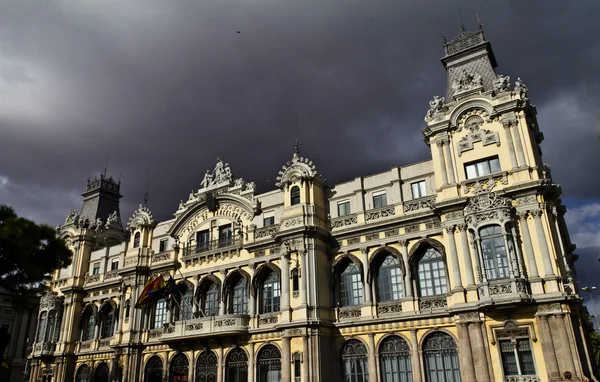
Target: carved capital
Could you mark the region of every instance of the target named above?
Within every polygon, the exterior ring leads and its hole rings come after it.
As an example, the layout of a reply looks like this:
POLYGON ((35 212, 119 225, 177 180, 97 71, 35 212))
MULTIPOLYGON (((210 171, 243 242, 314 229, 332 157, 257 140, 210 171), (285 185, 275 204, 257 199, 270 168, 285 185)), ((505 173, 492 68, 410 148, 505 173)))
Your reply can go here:
POLYGON ((403 240, 399 240, 398 242, 401 246, 406 247, 407 247, 409 240, 405 239, 401 239, 403 240))
POLYGON ((463 231, 467 231, 468 229, 468 225, 466 224, 458 224, 457 227, 461 232, 463 231))
POLYGON ((360 250, 362 254, 367 255, 369 251, 368 248, 369 247, 361 247, 360 250))
POLYGON ((545 212, 541 209, 531 210, 530 212, 534 218, 540 218, 543 214, 545 212))
POLYGON ((455 226, 453 225, 445 227, 444 226, 444 230, 450 235, 450 234, 454 234, 455 228, 455 226))

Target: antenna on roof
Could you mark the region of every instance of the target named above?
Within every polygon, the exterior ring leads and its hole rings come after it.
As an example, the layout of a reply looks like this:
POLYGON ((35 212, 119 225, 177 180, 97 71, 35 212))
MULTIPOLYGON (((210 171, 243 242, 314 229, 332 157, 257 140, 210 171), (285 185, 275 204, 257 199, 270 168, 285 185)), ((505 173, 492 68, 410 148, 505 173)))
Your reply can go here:
POLYGON ((462 14, 460 6, 458 6, 459 15, 461 24, 461 30, 464 31, 465 31, 465 30, 462 14))
POLYGON ((296 141, 294 146, 294 150, 295 154, 299 154, 300 152, 301 147, 301 143, 299 139, 299 129, 298 114, 298 110, 296 110, 296 116, 295 114, 296 120, 296 141))
POLYGON ((107 153, 106 158, 105 165, 103 173, 102 172, 103 177, 106 177, 107 172, 107 168, 109 155, 107 153))
POLYGON ((148 205, 147 204, 149 200, 148 188, 149 182, 149 166, 147 169, 147 174, 146 185, 144 194, 143 199, 144 205, 148 205))

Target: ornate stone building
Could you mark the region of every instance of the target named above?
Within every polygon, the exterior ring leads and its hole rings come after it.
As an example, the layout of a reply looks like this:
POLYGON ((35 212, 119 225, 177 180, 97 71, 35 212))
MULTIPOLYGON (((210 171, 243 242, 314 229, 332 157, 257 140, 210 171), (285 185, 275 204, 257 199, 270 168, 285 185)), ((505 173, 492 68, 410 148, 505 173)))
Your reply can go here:
POLYGON ((216 381, 221 382, 420 381, 560 381, 568 371, 576 381, 593 373, 580 315, 581 300, 573 283, 575 254, 564 221, 560 186, 554 183, 540 156, 543 137, 536 122, 536 110, 522 81, 496 74, 494 54, 480 27, 476 32, 464 32, 444 43, 448 93, 431 101, 423 133, 433 159, 328 186, 312 162, 296 152, 278 173, 276 189, 259 195, 253 184, 234 177, 228 165, 219 160, 213 171, 207 171, 199 189, 179 204, 172 220, 157 222, 148 208, 140 205, 123 230, 118 209, 119 184, 105 175, 88 182, 81 214, 73 210, 59 230, 74 251, 73 266, 57 271, 51 284, 52 293, 44 297, 31 359, 30 381, 216 381), (189 286, 187 292, 167 304, 163 299, 142 310, 132 308, 149 275, 170 275, 189 286))

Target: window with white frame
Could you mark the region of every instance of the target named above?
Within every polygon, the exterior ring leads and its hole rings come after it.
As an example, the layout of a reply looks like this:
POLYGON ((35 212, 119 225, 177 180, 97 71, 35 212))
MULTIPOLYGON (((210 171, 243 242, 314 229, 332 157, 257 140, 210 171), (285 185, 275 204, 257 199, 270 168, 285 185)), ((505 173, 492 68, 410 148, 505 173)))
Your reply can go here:
POLYGON ((387 200, 386 191, 380 191, 376 192, 373 192, 372 196, 373 198, 373 208, 377 208, 386 206, 387 204, 387 200))
POLYGON ((162 252, 167 251, 168 239, 161 239, 159 243, 159 252, 162 252))
POLYGON ((97 263, 93 265, 92 275, 98 275, 100 270, 100 265, 101 264, 97 263))
POLYGON ((496 279, 509 278, 509 263, 508 252, 506 246, 508 240, 512 241, 512 236, 503 234, 502 229, 499 225, 491 225, 480 229, 479 231, 482 255, 484 260, 484 265, 486 273, 486 277, 491 280, 496 279))
POLYGON ((263 215, 263 225, 264 227, 271 226, 275 224, 274 215, 274 211, 268 211, 270 212, 265 212, 263 215))
POLYGON ((426 188, 426 182, 424 180, 420 181, 411 183, 412 196, 414 200, 415 199, 416 199, 424 197, 427 195, 426 188))
POLYGON ((117 260, 113 260, 111 264, 111 270, 116 270, 118 269, 119 261, 117 260))
POLYGON ((340 217, 350 215, 350 203, 347 199, 346 201, 342 201, 337 203, 338 212, 338 216, 340 217))
POLYGON ((167 307, 166 301, 163 299, 161 299, 156 302, 154 312, 154 323, 153 327, 156 329, 161 328, 166 321, 166 317, 167 307))
POLYGON ((498 341, 501 354, 502 364, 505 376, 505 377, 514 376, 528 376, 536 374, 533 356, 529 338, 520 338, 518 339, 514 339, 500 340, 498 341))
POLYGON ((469 179, 475 178, 487 175, 501 171, 499 159, 496 155, 495 157, 488 158, 474 162, 469 163, 464 165, 465 169, 466 178, 469 179))

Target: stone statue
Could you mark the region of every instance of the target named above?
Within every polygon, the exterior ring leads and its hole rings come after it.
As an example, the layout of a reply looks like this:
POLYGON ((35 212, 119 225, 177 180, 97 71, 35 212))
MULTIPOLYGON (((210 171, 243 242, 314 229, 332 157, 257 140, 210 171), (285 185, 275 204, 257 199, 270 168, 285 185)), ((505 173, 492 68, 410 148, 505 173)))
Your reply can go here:
POLYGON ((442 97, 434 96, 433 100, 429 102, 430 108, 427 113, 426 117, 430 118, 437 113, 443 110, 443 106, 446 98, 442 97))
POLYGON ((181 211, 185 209, 184 205, 183 200, 181 200, 178 208, 178 211, 181 211))
POLYGON ((483 80, 481 76, 477 73, 472 73, 463 68, 460 76, 453 81, 452 88, 456 92, 460 92, 470 90, 482 86, 483 80))
POLYGON ((217 161, 213 174, 214 179, 212 184, 216 184, 221 182, 222 180, 224 168, 223 170, 223 163, 221 159, 217 157, 217 161))
POLYGON ((255 182, 250 182, 246 184, 246 190, 249 190, 254 191, 256 187, 256 186, 255 182))
POLYGON ((234 183, 235 187, 240 187, 244 185, 244 179, 242 178, 239 178, 235 179, 234 183))
POLYGON ((191 190, 191 193, 189 195, 188 201, 193 201, 197 198, 195 198, 195 194, 194 190, 191 190))
POLYGON ((222 177, 222 181, 231 181, 232 177, 232 174, 228 163, 226 163, 224 167, 222 177))
POLYGON ((79 216, 75 209, 71 209, 65 221, 65 225, 69 224, 71 223, 76 224, 77 220, 78 220, 79 216))
POLYGON ((527 86, 523 83, 522 79, 519 77, 515 82, 515 86, 514 91, 519 93, 519 95, 525 100, 529 99, 528 98, 528 90, 527 86))
POLYGON ((204 178, 201 184, 202 188, 204 188, 208 187, 213 184, 213 174, 209 171, 211 170, 207 170, 205 174, 204 178))
POLYGON ((506 76, 506 77, 501 74, 497 76, 497 77, 493 82, 493 87, 495 91, 500 92, 506 91, 509 90, 510 84, 510 76, 506 76))

